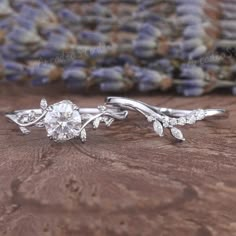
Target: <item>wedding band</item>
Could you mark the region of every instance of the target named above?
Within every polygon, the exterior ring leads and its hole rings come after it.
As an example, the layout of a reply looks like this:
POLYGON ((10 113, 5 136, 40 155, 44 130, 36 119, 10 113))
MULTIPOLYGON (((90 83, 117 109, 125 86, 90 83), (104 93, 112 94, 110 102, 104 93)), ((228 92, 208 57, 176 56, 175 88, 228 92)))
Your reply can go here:
POLYGON ((92 124, 94 129, 98 128, 100 123, 104 122, 106 126, 110 126, 114 120, 124 120, 127 116, 127 111, 121 111, 119 107, 106 107, 106 105, 99 106, 96 108, 81 108, 67 99, 58 103, 48 106, 46 99, 42 99, 40 103, 40 109, 32 109, 18 110, 11 113, 6 114, 6 117, 18 125, 20 129, 23 134, 29 134, 31 131, 27 128, 31 127, 46 128, 47 136, 57 142, 61 142, 73 139, 74 138, 80 138, 81 142, 86 142, 86 129, 87 125, 92 124))
POLYGON ((178 140, 184 141, 185 139, 182 132, 175 126, 191 125, 208 117, 219 116, 225 115, 226 111, 223 109, 207 109, 185 110, 159 107, 146 104, 140 101, 119 97, 108 97, 106 100, 106 106, 117 107, 127 110, 137 111, 144 115, 147 118, 148 122, 152 122, 154 131, 160 136, 164 136, 164 128, 169 129, 172 135, 178 140))
POLYGON ((104 104, 95 108, 80 108, 75 104, 68 100, 64 100, 55 104, 48 106, 46 99, 41 100, 39 109, 31 109, 19 110, 6 114, 6 117, 18 125, 23 134, 30 134, 29 126, 30 127, 46 128, 47 136, 57 142, 61 142, 73 139, 74 138, 78 138, 85 143, 87 134, 85 128, 91 123, 94 129, 98 128, 101 122, 104 122, 106 126, 110 126, 114 120, 122 120, 126 119, 129 110, 138 112, 144 115, 148 121, 152 123, 154 131, 160 136, 164 136, 164 129, 169 129, 172 135, 178 140, 184 141, 185 139, 180 129, 175 127, 177 126, 192 125, 198 121, 204 120, 205 118, 210 117, 226 115, 226 111, 223 109, 205 109, 187 110, 166 108, 149 105, 140 101, 130 99, 121 97, 107 97, 104 104))

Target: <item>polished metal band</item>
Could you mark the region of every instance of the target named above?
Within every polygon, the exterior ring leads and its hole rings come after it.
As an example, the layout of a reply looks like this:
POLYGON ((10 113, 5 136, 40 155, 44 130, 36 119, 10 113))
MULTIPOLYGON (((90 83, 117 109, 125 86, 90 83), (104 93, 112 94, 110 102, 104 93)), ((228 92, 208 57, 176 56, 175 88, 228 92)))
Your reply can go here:
POLYGON ((110 126, 114 120, 122 120, 126 118, 128 113, 127 111, 122 111, 117 107, 107 107, 103 105, 96 108, 80 108, 76 105, 71 102, 72 101, 65 100, 55 104, 48 106, 46 100, 42 98, 40 105, 41 109, 31 109, 17 110, 13 112, 6 114, 6 117, 18 125, 23 134, 30 134, 28 127, 46 128, 49 138, 59 142, 66 141, 75 138, 80 138, 82 142, 86 141, 86 129, 87 125, 91 123, 94 129, 98 128, 101 122, 104 122, 106 126, 110 126))
POLYGON ((70 101, 66 100, 60 102, 49 106, 48 105, 46 100, 42 98, 40 105, 40 109, 31 109, 19 110, 6 114, 6 117, 18 125, 23 134, 30 134, 28 127, 38 127, 40 128, 45 127, 48 133, 48 137, 56 141, 66 141, 75 138, 80 138, 83 143, 86 139, 86 126, 91 123, 94 128, 98 128, 100 123, 105 122, 106 126, 110 126, 114 120, 125 120, 128 114, 128 110, 137 111, 145 116, 149 122, 153 124, 154 131, 160 136, 164 136, 164 129, 169 129, 172 135, 178 140, 184 141, 185 139, 181 131, 176 126, 192 125, 193 124, 208 117, 221 116, 226 114, 225 110, 221 109, 205 109, 187 110, 167 108, 160 107, 149 105, 140 101, 130 99, 121 97, 109 97, 105 99, 105 104, 96 108, 81 108, 70 101))
POLYGON ((223 109, 207 109, 185 110, 179 109, 165 108, 154 106, 149 105, 140 101, 130 99, 121 97, 107 97, 106 102, 107 106, 113 106, 134 111, 138 111, 146 117, 149 122, 153 122, 153 127, 155 132, 160 136, 164 136, 164 128, 170 129, 171 133, 176 139, 184 141, 185 139, 181 131, 177 128, 175 126, 191 125, 197 122, 206 118, 207 117, 220 116, 224 115, 225 117, 226 111, 223 109))

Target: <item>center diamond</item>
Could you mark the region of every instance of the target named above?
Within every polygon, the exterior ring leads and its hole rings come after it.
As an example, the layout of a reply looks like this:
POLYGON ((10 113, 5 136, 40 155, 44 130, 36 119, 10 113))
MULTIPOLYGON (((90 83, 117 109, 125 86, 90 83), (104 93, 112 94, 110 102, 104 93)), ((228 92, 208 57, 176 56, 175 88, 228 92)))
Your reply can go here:
POLYGON ((62 101, 51 106, 44 119, 45 128, 46 128, 49 137, 50 137, 57 141, 65 141, 74 138, 80 134, 78 132, 81 126, 81 117, 77 107, 70 101, 62 101))

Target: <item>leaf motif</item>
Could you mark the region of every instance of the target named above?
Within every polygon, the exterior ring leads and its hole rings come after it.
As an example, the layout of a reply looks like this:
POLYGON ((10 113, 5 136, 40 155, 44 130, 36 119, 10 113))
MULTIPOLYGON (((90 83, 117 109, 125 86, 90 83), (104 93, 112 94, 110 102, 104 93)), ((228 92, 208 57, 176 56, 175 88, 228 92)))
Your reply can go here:
POLYGON ((46 100, 44 97, 42 100, 41 98, 40 106, 42 110, 45 110, 46 109, 48 105, 46 100))
POLYGON ((152 116, 147 116, 147 121, 150 122, 154 121, 156 119, 152 116))
POLYGON ((105 119, 105 121, 104 121, 107 127, 112 126, 110 125, 114 122, 114 118, 107 118, 109 119, 105 119))
POLYGON ((93 128, 96 129, 98 128, 101 120, 101 118, 99 117, 97 118, 93 121, 93 128))
POLYGON ((26 135, 29 134, 30 134, 30 130, 26 129, 28 128, 23 127, 19 127, 22 133, 26 135))
POLYGON ((161 123, 157 120, 156 119, 153 123, 153 127, 155 132, 161 137, 164 135, 163 132, 163 127, 161 123))
POLYGON ((182 132, 178 129, 176 127, 172 127, 171 129, 171 133, 175 138, 179 140, 184 141, 185 139, 182 132))
POLYGON ((35 125, 37 128, 41 128, 45 127, 44 122, 42 121, 40 121, 35 124, 35 125))
POLYGON ((84 128, 80 133, 80 138, 82 142, 85 142, 87 137, 86 131, 84 128))

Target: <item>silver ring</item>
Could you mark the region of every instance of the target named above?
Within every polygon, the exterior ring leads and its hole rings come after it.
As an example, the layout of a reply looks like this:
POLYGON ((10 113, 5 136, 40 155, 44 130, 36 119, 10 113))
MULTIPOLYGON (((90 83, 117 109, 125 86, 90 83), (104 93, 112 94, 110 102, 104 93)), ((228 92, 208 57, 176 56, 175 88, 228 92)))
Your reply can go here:
POLYGON ((140 112, 142 114, 147 118, 148 122, 152 122, 154 130, 159 136, 164 136, 164 128, 169 129, 172 135, 178 140, 184 141, 185 139, 180 129, 176 128, 176 126, 192 125, 193 124, 208 117, 226 115, 226 111, 223 109, 207 109, 185 110, 175 109, 158 107, 149 105, 142 102, 126 98, 118 97, 107 97, 106 102, 107 106, 116 107, 140 112))
POLYGON ((57 142, 61 142, 73 139, 74 138, 80 138, 81 142, 86 142, 86 129, 87 125, 92 124, 94 129, 98 128, 100 123, 104 122, 106 126, 110 126, 114 120, 124 120, 127 116, 128 112, 122 110, 118 107, 108 107, 105 105, 98 106, 97 108, 80 108, 75 104, 68 100, 65 100, 55 104, 48 106, 46 99, 42 99, 40 103, 40 109, 32 109, 18 110, 11 113, 7 113, 5 116, 18 125, 20 129, 23 134, 28 134, 32 131, 29 130, 30 127, 46 128, 47 136, 57 142))

